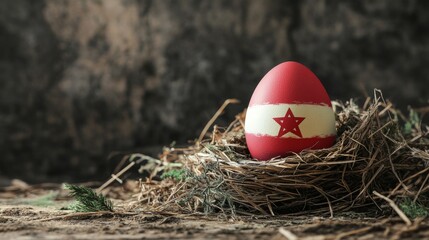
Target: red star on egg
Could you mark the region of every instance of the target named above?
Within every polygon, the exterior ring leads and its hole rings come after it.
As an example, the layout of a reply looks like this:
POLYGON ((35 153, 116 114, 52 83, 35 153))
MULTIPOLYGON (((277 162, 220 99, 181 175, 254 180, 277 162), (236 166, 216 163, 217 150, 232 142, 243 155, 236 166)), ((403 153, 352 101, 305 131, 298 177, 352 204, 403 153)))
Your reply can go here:
POLYGON ((289 108, 286 113, 284 117, 281 117, 273 118, 280 126, 279 132, 277 137, 281 137, 286 134, 290 132, 302 138, 302 134, 299 128, 300 123, 306 118, 302 117, 295 117, 291 109, 289 108))

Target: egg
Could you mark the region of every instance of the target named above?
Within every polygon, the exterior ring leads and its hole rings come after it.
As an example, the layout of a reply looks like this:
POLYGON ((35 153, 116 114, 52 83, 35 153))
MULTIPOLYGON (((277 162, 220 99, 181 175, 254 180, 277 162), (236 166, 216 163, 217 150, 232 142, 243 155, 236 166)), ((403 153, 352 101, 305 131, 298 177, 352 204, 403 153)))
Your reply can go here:
POLYGON ((329 147, 333 145, 336 137, 335 118, 330 99, 323 85, 314 73, 301 63, 290 61, 277 65, 266 74, 259 83, 253 93, 247 109, 245 123, 245 132, 246 142, 251 155, 254 159, 261 160, 268 160, 274 158, 287 156, 293 153, 298 153, 306 149, 320 149, 329 147))

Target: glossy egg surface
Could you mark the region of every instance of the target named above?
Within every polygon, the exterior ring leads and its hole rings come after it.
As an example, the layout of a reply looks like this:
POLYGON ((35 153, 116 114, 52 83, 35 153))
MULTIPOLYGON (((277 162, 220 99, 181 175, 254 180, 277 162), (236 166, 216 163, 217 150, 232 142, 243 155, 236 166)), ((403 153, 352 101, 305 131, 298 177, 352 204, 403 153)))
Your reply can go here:
POLYGON ((298 153, 305 149, 317 149, 326 148, 332 146, 336 138, 335 119, 335 115, 332 109, 330 98, 322 84, 315 74, 305 66, 297 62, 290 61, 279 64, 268 72, 263 78, 257 86, 252 96, 247 110, 245 124, 245 131, 247 146, 253 158, 260 160, 267 160, 278 157, 283 157, 294 153, 298 153))

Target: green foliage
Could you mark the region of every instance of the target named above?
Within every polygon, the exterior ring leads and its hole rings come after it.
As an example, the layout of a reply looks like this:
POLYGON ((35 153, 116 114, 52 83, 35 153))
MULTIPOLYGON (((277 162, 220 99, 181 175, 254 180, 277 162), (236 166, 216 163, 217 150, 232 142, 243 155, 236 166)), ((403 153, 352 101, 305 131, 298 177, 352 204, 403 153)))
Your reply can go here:
POLYGON ((411 134, 414 127, 419 126, 420 124, 420 118, 417 112, 412 109, 409 110, 409 115, 408 120, 404 125, 404 131, 403 129, 404 134, 411 134))
POLYGON ((73 185, 69 184, 65 184, 66 189, 70 190, 70 195, 77 201, 71 205, 67 208, 76 212, 90 212, 105 211, 109 211, 113 212, 113 203, 108 199, 102 195, 97 193, 91 189, 86 187, 73 185))
POLYGON ((427 208, 426 208, 422 205, 416 202, 414 202, 409 198, 405 198, 399 205, 399 206, 404 213, 409 217, 413 219, 419 217, 424 217, 428 216, 429 213, 427 208))
POLYGON ((39 197, 29 199, 25 199, 21 201, 22 204, 44 207, 51 206, 55 204, 54 201, 58 194, 58 192, 51 192, 47 194, 39 197))
POLYGON ((186 177, 186 170, 184 169, 172 169, 172 170, 165 172, 161 175, 161 179, 164 179, 171 178, 178 181, 184 180, 186 177))

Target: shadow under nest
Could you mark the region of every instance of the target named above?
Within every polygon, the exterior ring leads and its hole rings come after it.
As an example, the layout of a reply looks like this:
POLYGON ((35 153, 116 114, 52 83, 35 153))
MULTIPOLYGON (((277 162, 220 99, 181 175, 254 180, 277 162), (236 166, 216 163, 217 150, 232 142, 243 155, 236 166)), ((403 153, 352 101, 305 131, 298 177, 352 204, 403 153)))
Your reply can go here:
POLYGON ((407 198, 427 205, 429 197, 429 140, 427 136, 429 128, 423 128, 414 112, 406 117, 396 110, 391 103, 384 100, 380 92, 376 90, 374 99, 368 99, 363 106, 359 107, 352 101, 344 103, 332 102, 336 117, 337 138, 335 145, 328 149, 308 150, 287 157, 263 161, 252 160, 245 143, 244 128, 245 113, 238 114, 235 120, 226 128, 214 127, 213 133, 204 140, 186 148, 166 148, 160 159, 151 170, 151 176, 141 183, 141 191, 138 198, 139 206, 152 211, 162 210, 212 213, 265 215, 314 213, 331 214, 369 206, 380 208, 380 198, 374 195, 374 191, 392 199, 407 198), (160 173, 169 177, 159 178, 160 173))

